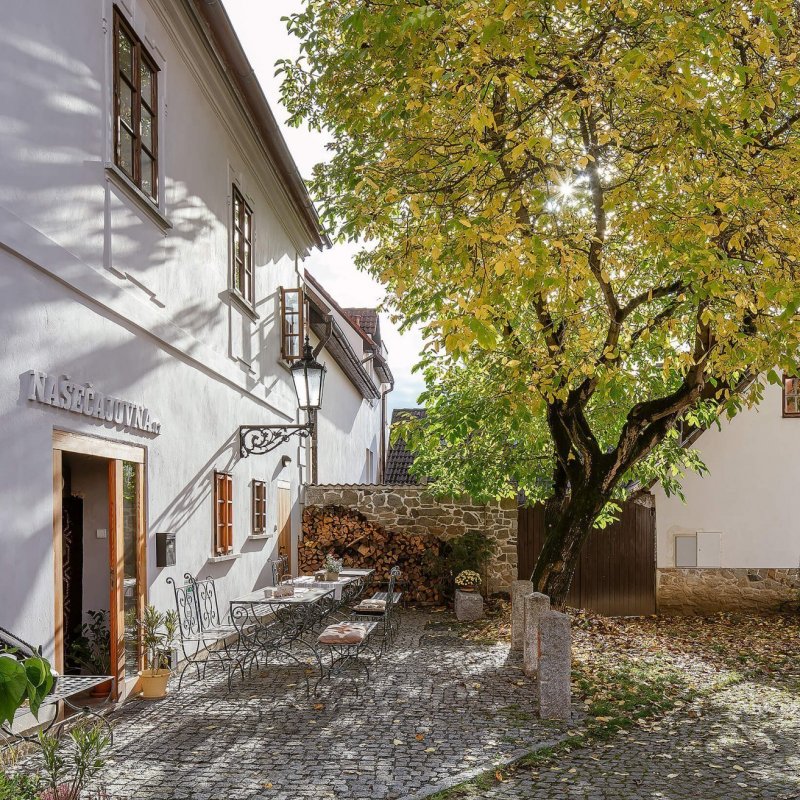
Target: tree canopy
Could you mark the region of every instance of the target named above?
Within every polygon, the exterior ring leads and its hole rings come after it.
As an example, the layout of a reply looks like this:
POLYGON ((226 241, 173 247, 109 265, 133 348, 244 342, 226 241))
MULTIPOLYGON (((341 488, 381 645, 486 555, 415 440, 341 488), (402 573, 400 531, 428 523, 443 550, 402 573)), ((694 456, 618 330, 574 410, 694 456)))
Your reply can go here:
POLYGON ((583 516, 593 516, 634 481, 662 480, 675 490, 680 466, 702 468, 697 455, 679 446, 676 423, 708 424, 721 404, 730 411, 759 399, 764 382, 796 368, 800 329, 800 5, 792 0, 604 0, 390 0, 309 0, 288 26, 302 40, 299 60, 282 63, 284 99, 296 124, 304 122, 330 132, 331 160, 316 169, 312 187, 337 235, 366 243, 358 263, 388 287, 390 304, 405 324, 422 323, 429 345, 420 362, 427 380, 427 420, 409 437, 419 454, 417 466, 445 489, 465 488, 480 496, 498 496, 523 488, 531 498, 588 496, 583 516), (748 393, 735 391, 750 379, 748 393))

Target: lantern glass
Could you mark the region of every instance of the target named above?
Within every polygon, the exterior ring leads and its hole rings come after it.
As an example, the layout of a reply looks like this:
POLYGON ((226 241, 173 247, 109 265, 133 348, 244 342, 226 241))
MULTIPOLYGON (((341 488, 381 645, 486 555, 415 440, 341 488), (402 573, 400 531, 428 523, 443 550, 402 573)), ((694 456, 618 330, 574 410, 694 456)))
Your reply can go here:
POLYGON ((317 410, 321 407, 326 367, 315 360, 308 338, 306 338, 303 357, 295 362, 291 368, 291 372, 297 395, 299 408, 306 411, 317 410))

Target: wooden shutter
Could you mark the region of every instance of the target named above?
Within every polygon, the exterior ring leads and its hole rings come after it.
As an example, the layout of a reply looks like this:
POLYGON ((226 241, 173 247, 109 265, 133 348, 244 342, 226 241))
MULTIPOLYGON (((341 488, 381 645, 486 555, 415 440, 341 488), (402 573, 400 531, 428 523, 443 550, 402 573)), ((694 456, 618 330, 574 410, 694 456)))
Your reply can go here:
POLYGON ((298 288, 281 288, 281 354, 284 360, 291 361, 302 357, 302 353, 304 322, 304 301, 302 289, 298 288))
POLYGON ((217 555, 224 555, 233 551, 233 515, 232 478, 231 474, 215 472, 214 478, 215 540, 215 551, 217 555))
POLYGON ((266 483, 262 481, 254 480, 252 486, 253 490, 252 497, 252 532, 255 534, 261 534, 266 533, 266 483))

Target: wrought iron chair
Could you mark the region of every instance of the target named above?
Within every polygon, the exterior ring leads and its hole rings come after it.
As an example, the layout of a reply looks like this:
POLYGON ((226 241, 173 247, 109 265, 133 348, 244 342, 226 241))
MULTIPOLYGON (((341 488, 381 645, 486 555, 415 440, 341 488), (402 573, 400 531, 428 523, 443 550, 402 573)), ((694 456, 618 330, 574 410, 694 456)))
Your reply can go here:
POLYGON ((288 555, 284 554, 280 554, 277 558, 268 560, 272 568, 273 585, 278 586, 285 578, 290 577, 289 562, 288 555))
POLYGON ((209 660, 218 664, 226 670, 229 691, 232 685, 233 672, 237 667, 244 679, 244 667, 247 657, 239 648, 239 630, 232 624, 223 621, 220 615, 214 579, 208 578, 197 581, 188 572, 184 576, 185 584, 179 585, 171 577, 166 580, 173 588, 178 616, 180 645, 186 662, 181 672, 178 685, 179 691, 187 671, 192 665, 196 668, 198 679, 204 678, 209 660))
POLYGON ((355 607, 351 615, 351 619, 361 621, 378 621, 382 623, 381 632, 382 638, 380 652, 381 656, 397 635, 400 627, 399 609, 403 594, 395 591, 395 585, 401 574, 399 567, 395 565, 390 571, 387 592, 377 592, 369 599, 373 600, 384 601, 385 605, 384 610, 372 611, 359 610, 359 606, 355 607))

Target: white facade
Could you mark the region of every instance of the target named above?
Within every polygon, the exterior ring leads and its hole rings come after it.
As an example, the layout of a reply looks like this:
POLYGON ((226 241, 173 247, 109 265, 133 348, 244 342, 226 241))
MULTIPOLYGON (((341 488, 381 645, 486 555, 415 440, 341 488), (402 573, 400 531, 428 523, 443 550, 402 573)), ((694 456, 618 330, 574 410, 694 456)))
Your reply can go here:
MULTIPOLYGON (((265 138, 262 118, 270 112, 249 99, 229 64, 231 31, 198 11, 202 4, 177 0, 121 0, 118 7, 159 66, 159 187, 157 208, 144 201, 113 163, 113 5, 110 0, 30 1, 8 13, 0 29, 0 289, 0 506, 4 511, 0 537, 0 625, 39 645, 58 663, 54 650, 59 584, 54 515, 60 499, 54 484, 54 438, 59 431, 140 447, 143 454, 147 600, 164 610, 175 605, 167 578, 215 576, 223 613, 229 599, 271 582, 268 558, 275 554, 279 522, 277 492, 289 490, 292 538, 296 546, 300 523, 302 484, 308 480, 308 445, 294 438, 269 454, 240 458, 238 431, 240 424, 302 424, 287 365, 281 360, 280 288, 302 285, 298 260, 321 242, 310 203, 285 158, 285 144, 265 138), (39 371, 147 409, 161 430, 104 420, 103 415, 68 410, 29 398, 31 371, 39 371), (252 207, 254 220, 255 307, 251 312, 231 293, 231 196, 234 183, 252 207), (215 557, 213 479, 215 470, 233 475, 233 549, 225 559, 215 557), (252 537, 251 481, 267 482, 267 534, 252 537), (157 568, 155 538, 158 532, 176 533, 177 565, 157 568)), ((365 401, 327 350, 321 352, 329 373, 319 425, 320 477, 342 483, 362 479, 366 448, 380 441, 380 405, 365 401)), ((84 604, 95 603, 109 572, 96 492, 80 485, 105 468, 97 460, 88 467, 69 455, 76 476, 72 492, 84 496, 84 561, 84 604)))
POLYGON ((667 498, 660 487, 655 486, 658 568, 675 568, 675 536, 701 533, 698 568, 768 568, 797 569, 800 564, 800 527, 795 504, 798 476, 797 454, 800 450, 800 418, 783 418, 781 387, 769 386, 758 408, 743 411, 731 420, 722 420, 720 430, 715 426, 702 434, 695 444, 710 472, 705 475, 688 474, 682 482, 686 503, 675 497, 667 498), (707 542, 706 553, 702 552, 702 538, 707 542))

